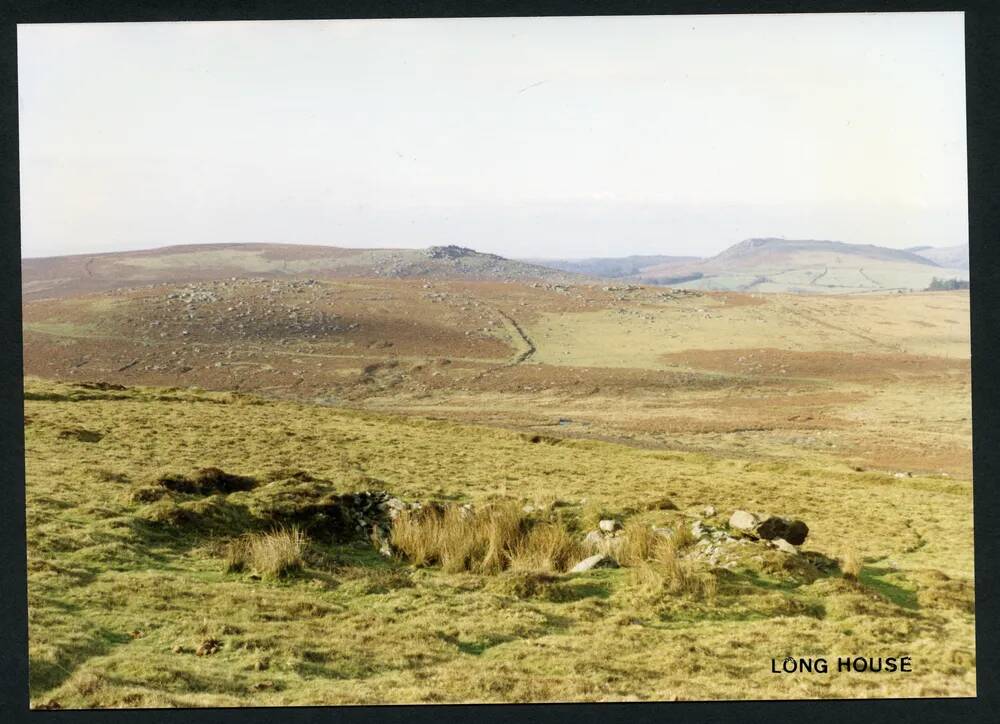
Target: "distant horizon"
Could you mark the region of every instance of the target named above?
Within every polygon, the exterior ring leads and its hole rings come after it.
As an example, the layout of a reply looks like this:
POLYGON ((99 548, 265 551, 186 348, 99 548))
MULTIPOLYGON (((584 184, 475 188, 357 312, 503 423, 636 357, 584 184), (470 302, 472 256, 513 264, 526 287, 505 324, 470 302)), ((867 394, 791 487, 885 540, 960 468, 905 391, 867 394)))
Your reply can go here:
MULTIPOLYGON (((471 245, 463 244, 430 244, 423 246, 394 246, 366 247, 316 243, 306 244, 294 242, 254 242, 215 242, 166 244, 155 246, 107 251, 90 251, 38 256, 21 256, 21 260, 38 259, 46 259, 75 256, 93 256, 147 252, 174 248, 216 246, 308 246, 363 251, 367 250, 398 251, 426 250, 435 247, 455 246, 470 249, 474 252, 484 254, 494 254, 471 245)), ((857 244, 836 239, 800 238, 791 238, 779 236, 761 236, 742 239, 733 242, 717 252, 702 256, 664 252, 624 253, 613 256, 514 256, 496 255, 514 261, 584 261, 596 259, 615 259, 632 257, 655 256, 704 259, 710 258, 746 241, 767 240, 782 241, 792 243, 806 242, 847 244, 853 246, 872 246, 899 251, 908 251, 912 249, 944 249, 968 245, 954 245, 944 246, 924 245, 895 249, 875 244, 857 244)))

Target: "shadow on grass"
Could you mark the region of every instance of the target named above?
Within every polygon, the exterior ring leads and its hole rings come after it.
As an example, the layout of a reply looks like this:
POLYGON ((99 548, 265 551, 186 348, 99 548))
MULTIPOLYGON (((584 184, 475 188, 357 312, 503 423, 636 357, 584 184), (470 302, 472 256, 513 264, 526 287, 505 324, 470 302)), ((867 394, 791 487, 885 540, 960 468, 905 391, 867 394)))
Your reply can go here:
POLYGON ((581 600, 587 598, 592 598, 605 599, 609 598, 612 592, 612 587, 609 581, 580 580, 563 584, 562 583, 563 597, 559 599, 562 602, 569 602, 581 600))
POLYGON ((917 610, 919 606, 916 592, 883 580, 882 576, 894 572, 892 568, 878 568, 870 566, 864 566, 860 574, 860 582, 896 605, 909 610, 917 610))
POLYGON ((103 629, 95 631, 93 637, 83 643, 59 644, 56 660, 50 661, 29 656, 29 697, 34 698, 58 687, 71 677, 77 668, 91 658, 106 655, 116 646, 127 643, 133 640, 127 634, 103 629))
POLYGON ((514 639, 507 637, 499 639, 493 639, 473 641, 458 641, 456 646, 460 653, 478 656, 494 646, 507 642, 514 639))
POLYGON ((756 571, 743 569, 737 572, 732 572, 724 580, 720 581, 723 587, 733 587, 738 589, 741 585, 748 585, 766 591, 775 591, 784 592, 791 591, 801 586, 802 582, 791 580, 779 580, 765 577, 756 571))

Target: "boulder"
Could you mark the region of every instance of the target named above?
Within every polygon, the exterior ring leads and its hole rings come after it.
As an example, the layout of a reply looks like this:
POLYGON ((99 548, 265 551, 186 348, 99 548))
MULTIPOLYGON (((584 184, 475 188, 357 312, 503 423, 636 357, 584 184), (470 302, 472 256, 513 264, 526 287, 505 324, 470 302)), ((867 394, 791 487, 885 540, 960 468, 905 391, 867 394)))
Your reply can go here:
POLYGON ((604 519, 599 521, 599 526, 600 530, 610 534, 622 526, 619 521, 612 519, 604 519))
POLYGON ((222 642, 214 638, 209 638, 202 642, 195 652, 197 656, 206 656, 211 655, 219 651, 222 647, 222 642))
POLYGON ((798 555, 798 549, 793 545, 784 539, 782 538, 776 538, 770 541, 772 546, 785 553, 792 555, 798 555))
POLYGON ((809 528, 802 520, 790 520, 774 516, 772 516, 756 525, 753 532, 759 537, 766 540, 783 539, 792 545, 802 545, 808 534, 809 528))
POLYGON ((707 505, 703 510, 703 515, 708 518, 713 517, 717 514, 717 509, 711 505, 707 505))
POLYGON ((582 560, 570 569, 569 573, 578 573, 588 571, 595 568, 604 567, 614 568, 618 567, 617 563, 609 557, 603 554, 598 553, 582 560))
POLYGON ((400 510, 404 510, 408 507, 402 500, 396 497, 390 497, 385 501, 384 506, 390 509, 400 510))
POLYGON ((759 518, 753 514, 743 510, 736 510, 729 519, 729 526, 734 529, 747 531, 749 532, 753 531, 759 522, 759 518))

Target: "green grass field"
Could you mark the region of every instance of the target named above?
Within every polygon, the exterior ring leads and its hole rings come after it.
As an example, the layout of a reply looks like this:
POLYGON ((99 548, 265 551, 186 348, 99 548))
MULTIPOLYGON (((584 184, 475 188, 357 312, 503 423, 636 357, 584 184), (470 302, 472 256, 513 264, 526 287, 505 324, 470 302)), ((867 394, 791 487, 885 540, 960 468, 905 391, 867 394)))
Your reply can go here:
POLYGON ((512 431, 442 421, 273 401, 229 393, 146 388, 100 390, 28 378, 25 399, 31 698, 35 707, 128 707, 453 702, 570 701, 975 695, 971 481, 934 475, 899 478, 877 471, 861 471, 806 450, 794 459, 650 450, 591 440, 540 439, 512 431), (580 537, 602 513, 636 525, 688 526, 710 504, 718 513, 707 522, 723 527, 733 509, 760 510, 804 519, 812 529, 803 549, 834 561, 827 569, 791 562, 756 544, 729 570, 702 568, 717 584, 711 595, 669 591, 646 565, 579 573, 449 573, 382 556, 366 541, 339 543, 313 535, 301 571, 282 579, 226 570, 225 546, 247 530, 257 490, 204 497, 178 493, 145 497, 160 476, 211 466, 264 481, 302 470, 345 491, 375 486, 409 501, 485 504, 498 499, 533 505, 531 516, 555 520, 580 537), (911 674, 772 675, 771 660, 790 656, 912 656, 911 674), (846 580, 835 562, 857 554, 862 562, 859 581, 846 580), (209 656, 195 654, 209 640, 219 645, 209 656), (668 497, 677 510, 654 509, 668 497))

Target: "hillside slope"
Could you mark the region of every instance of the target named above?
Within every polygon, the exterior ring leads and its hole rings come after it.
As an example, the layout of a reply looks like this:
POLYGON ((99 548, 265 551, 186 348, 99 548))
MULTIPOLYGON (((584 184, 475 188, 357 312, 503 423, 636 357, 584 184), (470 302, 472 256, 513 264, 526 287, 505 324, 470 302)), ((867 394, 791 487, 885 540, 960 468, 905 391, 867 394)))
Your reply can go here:
POLYGON ((790 240, 765 238, 745 240, 710 258, 684 264, 666 264, 646 268, 637 276, 640 281, 709 290, 810 293, 850 293, 926 289, 934 277, 968 278, 967 270, 942 266, 925 256, 909 251, 823 240, 790 240))
POLYGON ((958 269, 969 270, 969 252, 968 245, 959 245, 957 246, 936 248, 934 247, 924 247, 909 250, 919 255, 936 263, 941 266, 958 269))
POLYGON ((633 255, 624 257, 603 257, 579 259, 526 259, 522 261, 536 265, 558 270, 607 278, 623 278, 641 275, 643 270, 654 267, 690 263, 700 261, 700 257, 690 256, 643 255, 633 255))
POLYGON ((185 283, 232 278, 292 279, 297 278, 329 279, 354 277, 400 278, 423 277, 435 279, 475 280, 565 280, 573 275, 456 246, 433 246, 426 249, 354 249, 326 246, 271 244, 200 244, 174 246, 138 251, 22 259, 22 291, 25 299, 69 296, 80 293, 160 283, 185 283))

